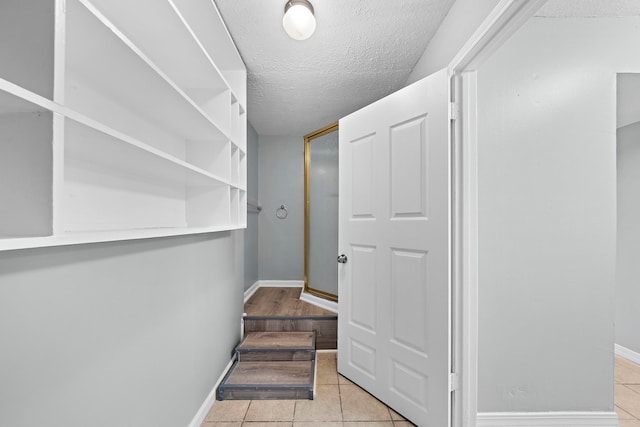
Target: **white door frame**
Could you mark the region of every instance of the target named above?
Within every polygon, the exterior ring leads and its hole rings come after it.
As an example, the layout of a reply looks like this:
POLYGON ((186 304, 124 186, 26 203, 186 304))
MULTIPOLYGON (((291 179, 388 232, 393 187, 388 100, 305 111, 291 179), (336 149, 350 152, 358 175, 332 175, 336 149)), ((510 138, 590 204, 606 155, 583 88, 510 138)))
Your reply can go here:
POLYGON ((455 106, 454 116, 459 116, 452 123, 452 231, 452 286, 453 290, 452 307, 453 318, 452 341, 453 369, 457 374, 460 392, 453 402, 453 427, 475 427, 477 415, 478 333, 478 245, 477 177, 477 71, 480 64, 486 59, 529 19, 548 0, 501 0, 448 66, 448 73, 451 78, 451 101, 455 106))

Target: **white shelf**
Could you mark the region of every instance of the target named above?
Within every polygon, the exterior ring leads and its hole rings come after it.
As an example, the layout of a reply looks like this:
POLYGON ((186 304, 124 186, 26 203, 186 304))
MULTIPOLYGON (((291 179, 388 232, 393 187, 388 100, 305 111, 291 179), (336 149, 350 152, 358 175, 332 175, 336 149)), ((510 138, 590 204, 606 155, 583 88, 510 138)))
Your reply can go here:
POLYGON ((211 225, 215 223, 224 223, 225 217, 216 213, 217 206, 226 204, 226 190, 229 183, 179 160, 157 152, 134 141, 124 141, 72 120, 67 120, 65 127, 65 188, 64 231, 95 230, 155 227, 174 227, 211 225), (211 215, 211 224, 205 220, 205 215, 211 215), (188 218, 197 218, 192 222, 188 218))
POLYGON ((172 3, 189 24, 191 30, 195 34, 202 46, 221 72, 226 82, 241 105, 246 106, 246 69, 229 33, 218 11, 215 7, 213 0, 167 0, 172 3))
POLYGON ((45 247, 93 243, 141 239, 197 234, 236 230, 244 228, 247 226, 233 225, 220 226, 180 228, 156 228, 129 230, 120 230, 68 233, 62 235, 39 237, 10 238, 0 239, 0 251, 45 247))
POLYGON ((235 145, 242 150, 246 152, 246 118, 244 108, 237 102, 232 102, 230 114, 231 130, 231 138, 235 145))
POLYGON ((234 146, 231 151, 231 184, 237 187, 240 186, 240 152, 238 148, 234 146))
POLYGON ((240 225, 240 216, 241 212, 240 205, 240 190, 236 188, 232 188, 231 191, 230 196, 231 222, 235 225, 240 225))
POLYGON ((228 86, 217 67, 175 7, 169 2, 153 0, 136 0, 135 10, 142 11, 153 10, 153 19, 146 19, 147 26, 140 25, 140 19, 147 18, 132 11, 131 2, 127 0, 92 0, 92 4, 125 34, 128 39, 144 52, 149 59, 155 64, 184 92, 193 100, 220 129, 228 133, 229 124, 222 117, 219 110, 227 108, 228 86))
MULTIPOLYGON (((78 0, 69 0, 67 4, 67 49, 66 54, 67 66, 65 102, 68 107, 143 141, 151 140, 161 149, 178 156, 184 149, 184 140, 178 141, 175 136, 184 136, 188 139, 198 140, 211 139, 229 139, 228 130, 218 127, 196 103, 176 85, 131 42, 95 9, 91 10, 78 0)), ((225 91, 220 96, 225 99, 225 91)))
POLYGON ((240 229, 246 221, 246 70, 212 0, 140 0, 133 3, 122 0, 78 0, 29 2, 6 0, 0 6, 0 54, 9 59, 0 65, 0 157, 0 250, 156 237, 240 229))
MULTIPOLYGON (((174 6, 169 1, 147 0, 136 0, 134 9, 130 0, 89 0, 94 6, 134 43, 141 48, 150 59, 160 67, 174 81, 183 89, 211 89, 222 91, 227 89, 227 84, 214 63, 191 30, 188 24, 174 6), (140 20, 146 16, 145 25, 140 25, 140 20), (147 11, 153 11, 151 16, 147 11)), ((211 20, 211 16, 205 18, 211 20)))
POLYGON ((240 151, 239 156, 239 185, 242 189, 246 190, 247 186, 247 164, 246 153, 240 151))
MULTIPOLYGON (((186 161, 168 154, 100 123, 72 111, 67 111, 69 130, 65 140, 65 151, 81 157, 87 161, 93 159, 100 162, 114 165, 119 164, 118 168, 144 175, 161 183, 185 183, 191 185, 209 186, 230 185, 229 179, 224 175, 218 175, 208 171, 218 171, 216 160, 219 155, 215 158, 213 153, 216 149, 215 142, 207 141, 201 142, 191 141, 188 146, 198 153, 194 156, 193 162, 186 161), (197 155, 201 155, 203 159, 213 158, 213 164, 206 170, 193 164, 203 160, 197 155), (195 149, 201 147, 201 152, 195 149)), ((220 170, 225 171, 221 166, 220 170)))
POLYGON ((22 112, 51 111, 60 111, 59 106, 47 99, 39 95, 12 83, 4 79, 0 76, 0 114, 22 112))

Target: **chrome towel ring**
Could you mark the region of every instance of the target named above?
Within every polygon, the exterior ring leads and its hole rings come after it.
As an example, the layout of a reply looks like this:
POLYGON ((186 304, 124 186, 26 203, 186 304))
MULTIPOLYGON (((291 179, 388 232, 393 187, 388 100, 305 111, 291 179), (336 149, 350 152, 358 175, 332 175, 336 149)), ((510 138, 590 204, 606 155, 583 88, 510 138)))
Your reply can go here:
POLYGON ((288 212, 286 206, 287 205, 282 204, 276 211, 276 217, 280 219, 284 219, 288 216, 288 212))

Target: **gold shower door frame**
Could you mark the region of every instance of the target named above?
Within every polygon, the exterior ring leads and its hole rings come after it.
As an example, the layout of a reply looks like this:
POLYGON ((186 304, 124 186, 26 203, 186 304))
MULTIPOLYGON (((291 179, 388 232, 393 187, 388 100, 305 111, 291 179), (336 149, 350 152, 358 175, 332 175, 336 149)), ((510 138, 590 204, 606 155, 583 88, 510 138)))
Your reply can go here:
POLYGON ((310 176, 311 144, 313 140, 321 137, 333 132, 338 131, 338 122, 335 122, 304 136, 304 201, 305 199, 304 208, 304 291, 317 296, 333 301, 338 301, 338 296, 325 291, 310 287, 308 282, 309 266, 310 240, 310 176))

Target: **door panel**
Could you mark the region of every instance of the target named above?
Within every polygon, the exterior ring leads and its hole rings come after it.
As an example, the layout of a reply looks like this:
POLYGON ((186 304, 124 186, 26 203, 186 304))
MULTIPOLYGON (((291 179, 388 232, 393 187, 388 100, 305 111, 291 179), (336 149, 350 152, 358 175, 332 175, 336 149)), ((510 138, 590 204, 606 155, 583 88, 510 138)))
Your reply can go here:
POLYGON ((348 258, 348 263, 339 265, 339 340, 338 371, 420 426, 445 427, 450 423, 450 396, 448 383, 450 368, 450 167, 447 72, 443 70, 350 115, 340 121, 340 151, 339 248, 348 258))
POLYGON ((376 251, 375 247, 358 246, 352 246, 351 251, 350 263, 353 277, 351 291, 349 300, 351 305, 349 324, 357 326, 370 333, 375 333, 376 327, 376 315, 375 310, 376 292, 376 288, 371 288, 370 284, 375 283, 376 269, 376 251))
POLYGON ((353 218, 373 218, 373 207, 372 202, 373 186, 373 172, 374 168, 373 161, 373 145, 375 142, 375 135, 369 135, 360 139, 348 142, 352 145, 351 149, 353 153, 352 159, 351 176, 354 190, 352 194, 352 211, 351 213, 353 218))
POLYGON ((427 269, 427 253, 422 251, 411 251, 392 249, 391 272, 391 309, 392 332, 391 339, 394 344, 403 345, 426 356, 428 338, 424 327, 414 327, 414 325, 427 325, 426 312, 423 308, 427 306, 426 287, 421 285, 426 283, 427 269))
POLYGON ((393 218, 425 216, 426 194, 425 190, 426 184, 426 115, 391 128, 390 139, 391 174, 391 190, 392 198, 391 205, 393 218))

